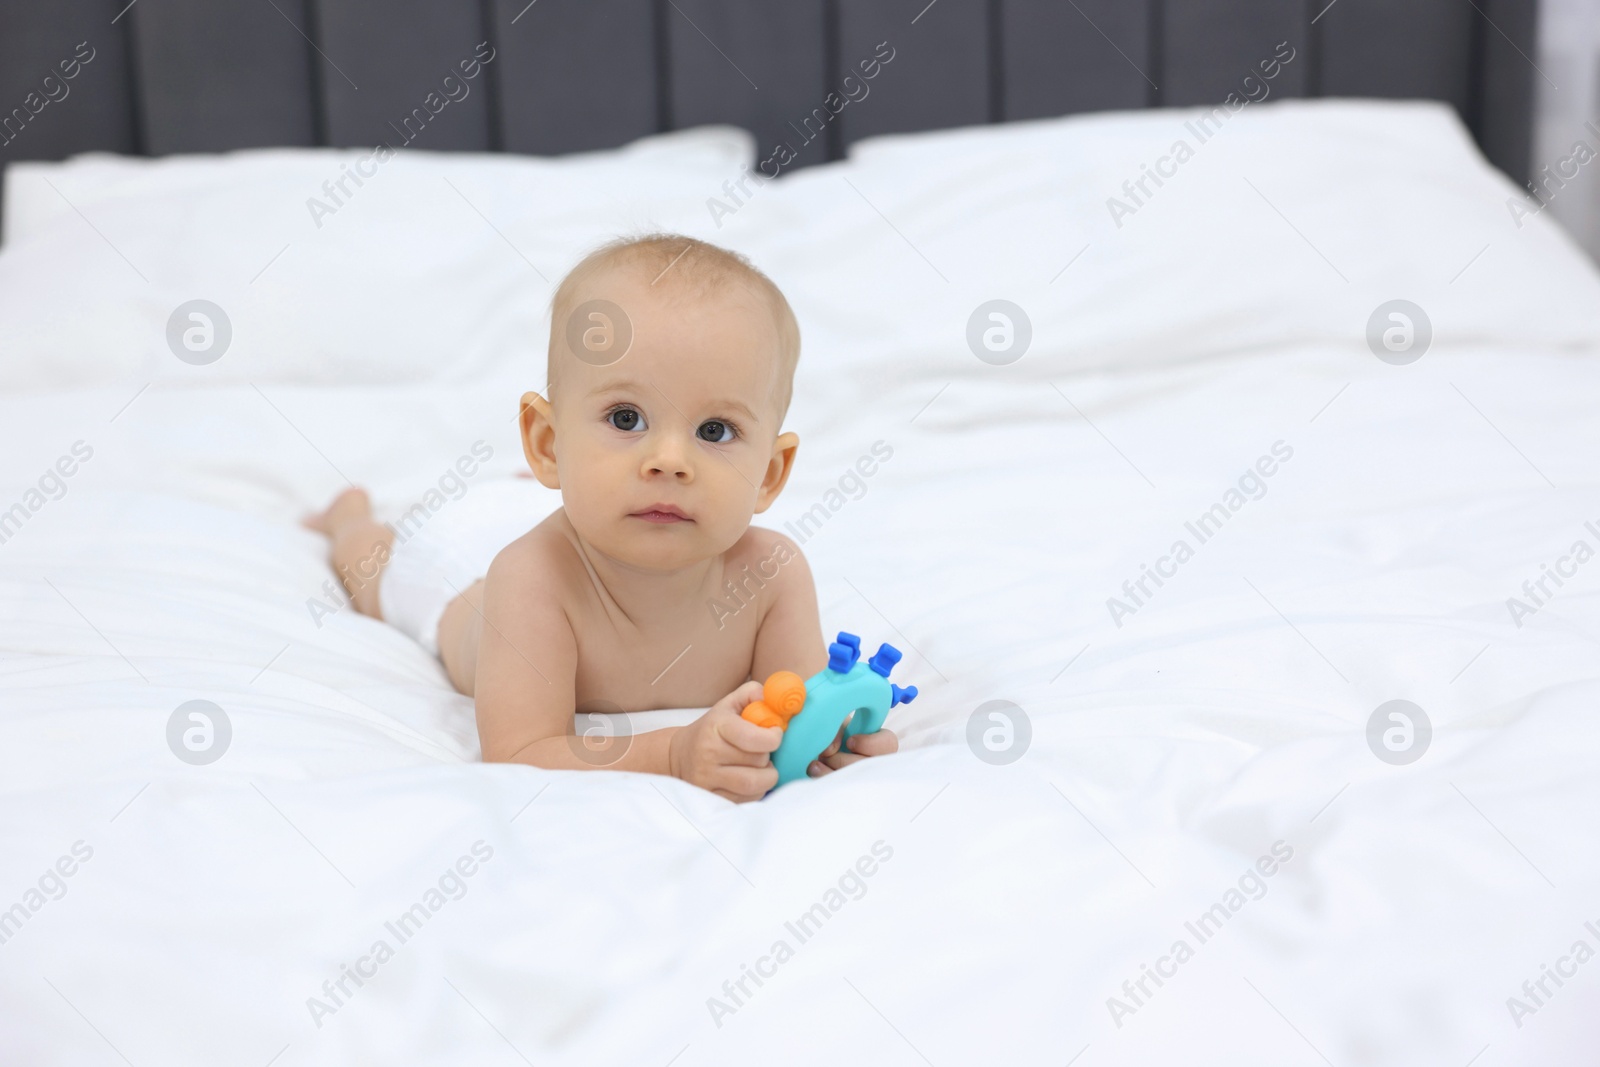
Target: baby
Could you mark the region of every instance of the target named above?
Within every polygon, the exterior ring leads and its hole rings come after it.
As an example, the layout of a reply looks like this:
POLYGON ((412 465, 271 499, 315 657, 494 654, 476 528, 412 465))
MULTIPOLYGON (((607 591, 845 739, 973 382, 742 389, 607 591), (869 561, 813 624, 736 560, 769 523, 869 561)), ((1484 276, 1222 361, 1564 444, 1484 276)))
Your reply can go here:
MULTIPOLYGON (((790 401, 800 342, 797 322, 782 292, 743 257, 695 239, 663 234, 609 243, 587 256, 566 276, 553 297, 546 396, 530 391, 521 398, 520 430, 525 456, 537 481, 562 493, 563 506, 498 552, 485 572, 438 572, 418 582, 426 554, 409 541, 390 558, 394 532, 374 519, 366 493, 349 489, 307 524, 331 537, 335 572, 345 577, 373 562, 384 568, 375 581, 346 580, 358 611, 394 622, 437 651, 455 688, 474 698, 483 759, 558 769, 615 768, 677 776, 736 802, 757 800, 777 783, 770 757, 783 732, 741 719, 740 710, 762 695, 761 679, 780 669, 810 676, 828 663, 811 573, 797 546, 776 532, 749 525, 785 488, 799 443, 794 432, 778 432, 790 401), (710 706, 694 723, 628 737, 574 738, 574 710, 597 707, 625 711, 710 706), (741 597, 754 600, 737 612, 717 611, 734 576, 742 576, 741 597), (416 608, 418 585, 433 591, 431 607, 416 608), (406 567, 404 598, 394 589, 406 567)), ((895 734, 882 730, 835 741, 809 769, 813 776, 898 749, 895 734)))

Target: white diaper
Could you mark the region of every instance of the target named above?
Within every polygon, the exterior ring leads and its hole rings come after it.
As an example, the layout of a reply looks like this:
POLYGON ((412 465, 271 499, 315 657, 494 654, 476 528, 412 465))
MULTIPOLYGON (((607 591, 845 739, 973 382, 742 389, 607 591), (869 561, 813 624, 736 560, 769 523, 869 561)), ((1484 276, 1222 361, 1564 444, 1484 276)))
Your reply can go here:
POLYGON ((384 620, 438 655, 437 635, 440 619, 449 602, 483 576, 500 550, 551 514, 560 503, 560 493, 547 489, 531 478, 506 478, 476 483, 460 499, 443 498, 443 503, 429 512, 427 497, 387 523, 396 532, 391 556, 380 577, 379 606, 384 620))

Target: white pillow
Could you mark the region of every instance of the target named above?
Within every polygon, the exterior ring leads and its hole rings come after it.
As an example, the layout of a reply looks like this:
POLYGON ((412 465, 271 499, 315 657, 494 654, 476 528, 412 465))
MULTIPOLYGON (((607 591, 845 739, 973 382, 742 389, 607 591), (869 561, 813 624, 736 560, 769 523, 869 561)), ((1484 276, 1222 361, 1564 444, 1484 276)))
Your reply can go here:
MULTIPOLYGON (((3 240, 8 244, 30 237, 55 220, 111 199, 148 197, 168 193, 199 193, 236 184, 241 177, 280 182, 302 198, 318 194, 322 181, 341 176, 341 168, 371 154, 367 149, 263 148, 216 154, 184 154, 152 158, 101 152, 82 153, 63 161, 22 161, 6 164, 3 203, 3 240)), ((643 138, 619 149, 562 156, 558 162, 592 167, 624 155, 630 164, 656 160, 684 164, 698 161, 734 171, 753 158, 753 140, 749 132, 734 126, 707 126, 643 138)), ((433 153, 415 150, 407 154, 435 161, 450 173, 487 168, 493 174, 497 163, 534 161, 541 158, 497 153, 433 153)))
POLYGON ((804 279, 791 296, 806 328, 804 366, 842 369, 865 382, 925 376, 930 394, 963 374, 989 381, 1183 362, 1305 343, 1337 345, 1366 360, 1368 319, 1388 300, 1412 300, 1432 319, 1434 360, 1455 346, 1483 342, 1584 349, 1600 346, 1600 277, 1593 264, 1547 215, 1517 218, 1508 205, 1529 205, 1521 190, 1484 160, 1450 107, 1435 103, 1325 100, 1251 104, 1199 141, 1199 109, 1112 113, 874 138, 855 144, 846 163, 797 171, 727 221, 721 238, 756 256, 782 285, 804 279), (1014 302, 1031 318, 1031 347, 1012 367, 989 367, 967 349, 969 315, 994 298, 1014 302), (1170 173, 1159 187, 1148 177, 1136 203, 1125 188, 1159 165, 1170 173), (1180 138, 1194 150, 1180 166, 1172 154, 1180 138), (1112 215, 1112 197, 1134 209, 1112 215))
MULTIPOLYGON (((541 375, 545 312, 554 286, 574 261, 597 242, 620 233, 684 228, 705 217, 705 200, 754 161, 753 139, 737 127, 710 127, 647 138, 621 149, 548 159, 499 154, 402 152, 380 163, 367 150, 277 149, 147 160, 93 154, 58 164, 17 164, 7 172, 8 241, 0 253, 0 388, 54 388, 173 378, 203 384, 256 381, 338 384, 458 379, 510 358, 532 358, 541 375), (231 338, 219 359, 195 366, 175 356, 168 329, 176 309, 198 299, 221 307, 231 338), (368 173, 357 186, 352 167, 368 173)), ((178 345, 210 335, 213 355, 224 328, 215 315, 199 320, 184 314, 172 326, 178 345)))

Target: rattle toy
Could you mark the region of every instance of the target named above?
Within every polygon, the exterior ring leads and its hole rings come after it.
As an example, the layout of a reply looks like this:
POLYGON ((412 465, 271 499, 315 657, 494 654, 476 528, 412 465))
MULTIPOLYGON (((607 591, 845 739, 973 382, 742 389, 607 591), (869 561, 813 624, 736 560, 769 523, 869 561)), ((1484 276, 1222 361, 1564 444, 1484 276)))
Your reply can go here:
POLYGON ((903 657, 901 652, 885 642, 869 662, 860 663, 860 638, 843 630, 829 647, 829 665, 806 681, 792 671, 776 671, 764 683, 762 698, 746 706, 740 716, 759 726, 777 726, 784 730, 784 738, 770 759, 779 773, 777 787, 806 776, 807 768, 831 744, 843 724, 845 737, 880 730, 890 707, 913 701, 919 691, 913 686, 903 688, 887 681, 892 668, 903 657))

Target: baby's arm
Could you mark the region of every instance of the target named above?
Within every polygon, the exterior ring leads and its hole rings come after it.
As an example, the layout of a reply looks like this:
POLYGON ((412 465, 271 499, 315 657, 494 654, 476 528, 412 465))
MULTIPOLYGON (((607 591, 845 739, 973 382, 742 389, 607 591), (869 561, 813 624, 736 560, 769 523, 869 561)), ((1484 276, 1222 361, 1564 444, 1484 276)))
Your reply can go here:
MULTIPOLYGON (((793 555, 780 565, 775 600, 761 622, 756 641, 752 673, 753 679, 760 680, 779 670, 791 670, 807 678, 826 667, 828 658, 821 629, 819 612, 813 578, 806 560, 792 543, 784 539, 793 555)), ((809 769, 810 776, 823 775, 866 757, 890 754, 898 750, 898 739, 891 730, 881 729, 873 733, 852 735, 845 751, 841 751, 842 731, 809 769)))
POLYGON ((822 634, 816 592, 808 563, 793 542, 777 534, 762 531, 773 540, 773 546, 762 550, 763 557, 780 560, 777 576, 773 583, 771 604, 760 621, 754 647, 751 677, 759 682, 778 670, 792 671, 806 678, 827 666, 828 656, 822 634))
POLYGON ((484 762, 520 762, 551 769, 582 769, 598 763, 624 769, 666 773, 661 741, 645 735, 633 740, 615 762, 607 762, 613 753, 604 750, 620 742, 612 738, 594 750, 595 764, 580 759, 571 745, 577 663, 577 642, 547 567, 541 567, 531 554, 510 549, 497 555, 484 582, 481 632, 476 656, 474 699, 484 762))
POLYGON ((630 737, 578 738, 573 729, 578 644, 547 567, 528 554, 506 550, 492 564, 484 586, 483 621, 475 673, 475 704, 484 762, 519 762, 547 769, 591 770, 600 768, 673 775, 735 801, 758 799, 777 782, 769 756, 782 740, 780 731, 759 727, 739 717, 743 707, 760 696, 760 685, 747 684, 721 700, 691 726, 661 729, 630 737))

